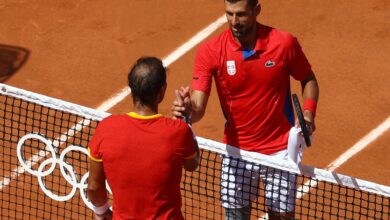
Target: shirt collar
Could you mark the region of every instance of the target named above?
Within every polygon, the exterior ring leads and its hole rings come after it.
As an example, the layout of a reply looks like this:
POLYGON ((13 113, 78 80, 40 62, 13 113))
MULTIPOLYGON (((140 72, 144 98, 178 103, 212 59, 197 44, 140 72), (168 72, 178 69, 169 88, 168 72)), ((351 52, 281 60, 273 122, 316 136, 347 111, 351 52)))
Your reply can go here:
POLYGON ((127 115, 133 118, 140 119, 152 119, 162 117, 162 115, 160 114, 151 115, 147 116, 140 115, 134 112, 130 112, 128 113, 127 114, 127 115))

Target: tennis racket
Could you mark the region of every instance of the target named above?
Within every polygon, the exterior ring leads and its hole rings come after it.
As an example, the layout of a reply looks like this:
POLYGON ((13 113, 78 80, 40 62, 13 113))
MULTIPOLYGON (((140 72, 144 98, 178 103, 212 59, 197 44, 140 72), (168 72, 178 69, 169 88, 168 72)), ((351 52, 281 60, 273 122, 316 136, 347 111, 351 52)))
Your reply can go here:
POLYGON ((306 122, 303 115, 300 104, 298 98, 296 94, 292 94, 292 97, 295 110, 299 121, 304 138, 307 147, 311 147, 311 142, 310 138, 309 133, 306 126, 306 122))

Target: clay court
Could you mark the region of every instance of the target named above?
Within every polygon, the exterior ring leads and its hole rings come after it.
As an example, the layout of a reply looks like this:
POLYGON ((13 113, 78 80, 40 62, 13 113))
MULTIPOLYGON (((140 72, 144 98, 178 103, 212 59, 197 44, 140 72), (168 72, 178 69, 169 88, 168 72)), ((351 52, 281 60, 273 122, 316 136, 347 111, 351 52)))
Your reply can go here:
MULTIPOLYGON (((68 1, 15 1, 1 0, 0 5, 0 57, 7 57, 2 51, 16 50, 22 58, 6 61, 14 64, 0 64, 2 83, 96 109, 126 87, 127 70, 137 58, 144 55, 167 58, 200 31, 224 15, 223 1, 199 0, 193 1, 183 0, 160 1, 156 0, 138 1, 131 0, 103 1, 72 0, 68 1)), ((390 66, 388 56, 390 52, 390 2, 386 0, 357 0, 353 3, 348 1, 263 0, 261 13, 258 20, 263 23, 290 32, 297 37, 316 74, 320 87, 320 98, 316 121, 317 127, 312 147, 304 152, 303 164, 325 169, 335 162, 336 172, 385 185, 390 186, 390 161, 388 155, 390 148, 390 66), (358 143, 362 146, 358 151, 342 155, 358 143), (375 131, 381 124, 385 129, 375 131)), ((193 62, 197 44, 173 60, 169 67, 167 95, 159 111, 169 117, 175 89, 183 85, 190 85, 193 62)), ((218 141, 222 139, 224 122, 215 88, 213 88, 205 118, 194 126, 196 135, 218 141)), ((129 111, 131 106, 130 96, 108 110, 109 113, 124 113, 129 111)), ((210 37, 228 28, 225 22, 221 27, 210 33, 210 37)), ((292 81, 294 93, 300 93, 298 82, 292 81)))

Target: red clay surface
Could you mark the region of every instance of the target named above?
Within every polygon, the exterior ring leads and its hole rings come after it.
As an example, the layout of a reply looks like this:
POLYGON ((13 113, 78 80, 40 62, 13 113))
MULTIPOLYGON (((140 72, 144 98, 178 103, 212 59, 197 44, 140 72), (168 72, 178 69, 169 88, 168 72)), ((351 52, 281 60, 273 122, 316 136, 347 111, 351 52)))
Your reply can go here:
MULTIPOLYGON (((53 1, 49 0, 33 1, 18 1, 2 0, 0 4, 0 44, 22 47, 30 51, 30 56, 24 65, 11 77, 7 79, 4 83, 31 91, 94 108, 126 86, 127 71, 136 58, 143 55, 151 55, 164 58, 198 32, 223 14, 223 2, 206 0, 136 1, 122 0, 118 1, 86 0, 53 1)), ((386 119, 390 114, 390 67, 388 57, 390 53, 390 2, 386 0, 357 0, 353 3, 349 1, 263 0, 259 21, 292 33, 297 36, 316 73, 320 87, 320 99, 317 117, 317 129, 313 146, 305 152, 303 163, 321 168, 325 167, 386 119)), ((337 172, 390 186, 390 161, 387 155, 390 150, 390 132, 388 131, 335 171, 337 172)), ((193 49, 169 66, 168 87, 166 98, 160 108, 160 112, 170 117, 170 109, 174 96, 174 89, 190 83, 193 62, 196 50, 193 49)), ((205 118, 195 126, 196 135, 216 140, 221 140, 224 120, 219 107, 218 97, 213 89, 205 118)), ((127 113, 131 107, 130 97, 108 111, 112 113, 127 113)), ((299 93, 299 85, 294 81, 293 90, 299 93)), ((226 25, 213 34, 214 35, 225 29, 226 25)))

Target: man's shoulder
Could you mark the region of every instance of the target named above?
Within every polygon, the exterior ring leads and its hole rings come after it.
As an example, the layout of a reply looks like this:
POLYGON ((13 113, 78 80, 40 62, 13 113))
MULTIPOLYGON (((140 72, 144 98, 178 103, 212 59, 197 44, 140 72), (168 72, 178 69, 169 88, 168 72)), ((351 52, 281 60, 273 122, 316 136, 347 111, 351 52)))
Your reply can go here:
POLYGON ((170 129, 172 129, 176 131, 184 131, 188 129, 189 129, 189 127, 183 120, 179 119, 175 119, 164 117, 163 117, 160 119, 164 121, 164 126, 165 126, 170 129))
POLYGON ((125 116, 126 115, 120 115, 112 114, 114 115, 110 115, 103 119, 99 122, 99 127, 108 127, 118 123, 119 122, 124 120, 125 116))
POLYGON ((259 24, 260 28, 260 36, 264 38, 267 38, 269 43, 274 44, 283 45, 287 47, 291 46, 291 44, 293 44, 295 40, 296 39, 294 35, 289 32, 276 28, 269 26, 261 24, 259 24))
POLYGON ((126 117, 126 115, 124 114, 114 114, 110 115, 103 119, 100 123, 109 123, 113 121, 122 120, 124 120, 122 119, 126 117))

